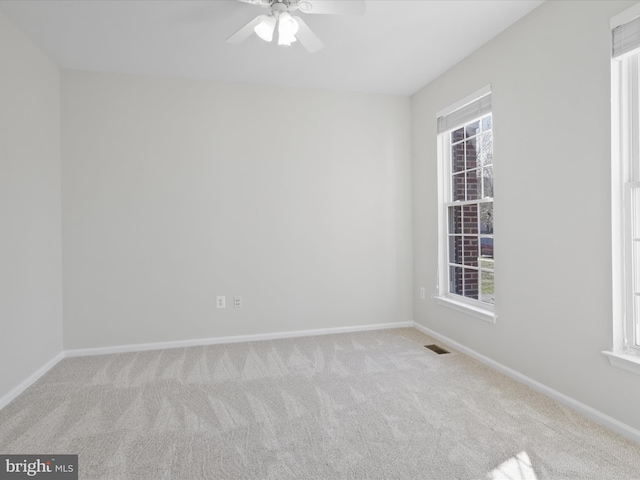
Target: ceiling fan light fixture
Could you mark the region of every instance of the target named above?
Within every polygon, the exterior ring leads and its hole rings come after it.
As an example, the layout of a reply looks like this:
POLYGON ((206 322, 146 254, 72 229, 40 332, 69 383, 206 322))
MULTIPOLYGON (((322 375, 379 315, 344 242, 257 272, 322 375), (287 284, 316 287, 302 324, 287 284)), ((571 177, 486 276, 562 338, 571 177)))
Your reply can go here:
POLYGON ((287 11, 279 15, 278 24, 278 45, 285 46, 289 46, 296 41, 295 35, 298 31, 299 27, 298 23, 287 11))
POLYGON ((262 39, 267 42, 271 42, 273 38, 273 34, 275 29, 276 24, 276 20, 273 15, 269 15, 264 17, 261 22, 257 24, 254 28, 255 33, 262 39))

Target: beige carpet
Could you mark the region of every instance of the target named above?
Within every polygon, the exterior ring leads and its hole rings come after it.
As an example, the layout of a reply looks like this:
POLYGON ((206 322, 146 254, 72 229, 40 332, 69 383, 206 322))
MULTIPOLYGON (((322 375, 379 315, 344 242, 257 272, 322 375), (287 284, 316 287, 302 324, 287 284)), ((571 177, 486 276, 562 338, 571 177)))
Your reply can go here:
POLYGON ((422 346, 437 342, 413 328, 391 330, 66 359, 0 412, 0 454, 79 454, 80 479, 362 479, 505 479, 514 480, 571 479, 640 479, 640 446, 610 432, 557 403, 459 353, 437 355, 422 346))

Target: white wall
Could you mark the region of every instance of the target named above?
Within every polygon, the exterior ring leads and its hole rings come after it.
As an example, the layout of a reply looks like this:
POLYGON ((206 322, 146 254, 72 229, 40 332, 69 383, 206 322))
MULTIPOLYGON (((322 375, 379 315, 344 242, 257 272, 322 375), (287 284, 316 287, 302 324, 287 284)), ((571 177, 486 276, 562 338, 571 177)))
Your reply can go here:
POLYGON ((0 14, 0 400, 62 351, 62 309, 60 179, 60 110, 59 98, 60 78, 59 71, 4 15, 0 14))
MULTIPOLYGON (((406 321, 411 319, 411 190, 413 194, 413 289, 435 285, 437 242, 435 112, 484 85, 493 83, 496 174, 496 326, 414 296, 414 320, 526 375, 640 430, 638 376, 611 367, 599 351, 611 347, 609 132, 609 18, 635 2, 548 2, 414 96, 410 106, 407 98, 67 71, 62 74, 62 108, 65 349, 406 321), (243 308, 215 310, 215 295, 243 296, 243 308)), ((0 14, 0 327, 0 398, 61 351, 62 346, 59 71, 0 14)))
POLYGON ((435 285, 437 258, 436 112, 490 82, 493 86, 495 167, 496 297, 497 324, 493 325, 414 296, 414 320, 492 359, 631 426, 640 430, 640 377, 612 367, 600 352, 612 346, 610 171, 610 18, 636 2, 592 1, 548 1, 539 8, 412 97, 413 124, 414 268, 414 290, 435 285))
POLYGON ((257 86, 72 71, 63 71, 62 97, 65 348, 70 349, 411 321, 411 180, 410 99, 405 97, 257 86), (228 309, 216 310, 215 296, 226 294, 228 309), (232 309, 231 296, 242 296, 243 308, 232 309))

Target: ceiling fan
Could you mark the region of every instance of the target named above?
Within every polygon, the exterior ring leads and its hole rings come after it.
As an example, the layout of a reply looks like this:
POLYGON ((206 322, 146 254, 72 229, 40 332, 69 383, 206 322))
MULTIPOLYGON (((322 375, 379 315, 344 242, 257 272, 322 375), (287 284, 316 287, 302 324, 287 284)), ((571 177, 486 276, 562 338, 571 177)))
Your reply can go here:
POLYGON ((241 2, 261 6, 270 12, 265 15, 259 15, 225 40, 229 43, 242 43, 254 33, 263 40, 271 42, 277 30, 278 46, 289 46, 298 40, 311 54, 323 48, 323 43, 300 17, 291 15, 292 12, 299 11, 306 14, 318 14, 361 15, 365 13, 366 6, 364 0, 237 0, 241 2))

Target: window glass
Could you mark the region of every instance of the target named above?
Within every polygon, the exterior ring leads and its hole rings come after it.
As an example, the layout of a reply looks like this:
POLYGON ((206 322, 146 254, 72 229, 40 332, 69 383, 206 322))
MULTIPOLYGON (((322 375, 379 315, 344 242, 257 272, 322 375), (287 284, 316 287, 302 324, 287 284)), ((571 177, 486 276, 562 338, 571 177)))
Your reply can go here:
POLYGON ((493 188, 493 150, 492 117, 490 112, 479 119, 475 119, 444 135, 448 135, 447 141, 450 146, 448 153, 450 182, 450 193, 445 203, 447 219, 447 256, 449 293, 488 304, 494 304, 494 267, 493 188))

